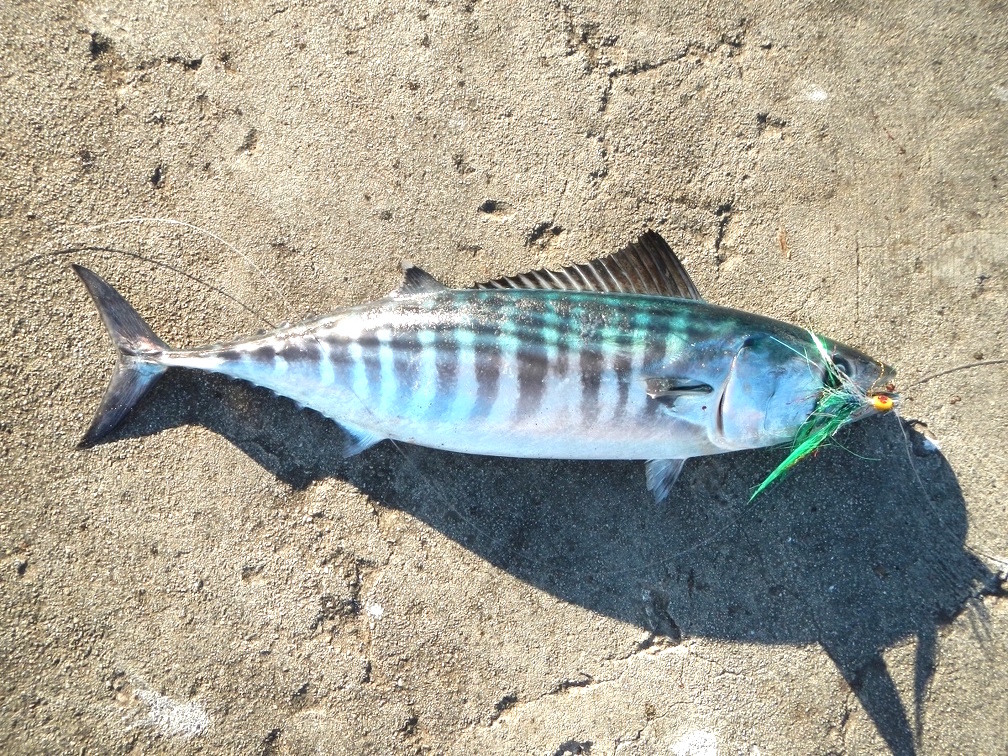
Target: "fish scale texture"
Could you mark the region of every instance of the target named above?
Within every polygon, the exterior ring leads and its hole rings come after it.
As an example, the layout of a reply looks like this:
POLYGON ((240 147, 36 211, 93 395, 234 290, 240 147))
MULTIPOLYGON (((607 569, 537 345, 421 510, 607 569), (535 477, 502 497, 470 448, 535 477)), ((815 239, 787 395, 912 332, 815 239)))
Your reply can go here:
POLYGON ((1004 366, 976 367, 913 386, 921 376, 951 367, 1005 358, 1008 179, 1008 18, 991 3, 839 3, 715 4, 503 2, 244 3, 36 2, 0 4, 0 259, 0 710, 0 750, 6 753, 514 754, 1001 753, 1008 750, 1008 610, 996 560, 1007 556, 1004 366), (749 505, 748 496, 788 450, 766 449, 689 462, 664 505, 652 503, 638 463, 492 459, 383 443, 347 460, 346 438, 328 419, 240 382, 171 370, 107 442, 78 451, 116 356, 70 262, 101 272, 169 345, 213 343, 380 298, 398 286, 405 258, 453 288, 538 269, 556 270, 610 254, 651 227, 668 239, 706 300, 822 332, 899 368, 905 426, 891 416, 857 423, 749 505), (87 228, 133 217, 174 219, 210 230, 154 222, 87 228))

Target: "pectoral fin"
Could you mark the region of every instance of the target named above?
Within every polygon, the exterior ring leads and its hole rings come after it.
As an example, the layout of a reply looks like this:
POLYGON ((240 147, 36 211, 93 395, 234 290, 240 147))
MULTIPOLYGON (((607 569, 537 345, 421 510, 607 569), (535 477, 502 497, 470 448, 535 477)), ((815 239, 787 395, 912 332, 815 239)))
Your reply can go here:
POLYGON ((667 459, 663 460, 648 460, 645 466, 647 486, 652 493, 656 503, 661 503, 665 500, 680 474, 685 463, 686 459, 667 459))
POLYGON ((653 377, 645 379, 645 389, 650 398, 672 405, 680 397, 690 395, 703 395, 711 393, 713 389, 710 385, 694 379, 679 377, 653 377))

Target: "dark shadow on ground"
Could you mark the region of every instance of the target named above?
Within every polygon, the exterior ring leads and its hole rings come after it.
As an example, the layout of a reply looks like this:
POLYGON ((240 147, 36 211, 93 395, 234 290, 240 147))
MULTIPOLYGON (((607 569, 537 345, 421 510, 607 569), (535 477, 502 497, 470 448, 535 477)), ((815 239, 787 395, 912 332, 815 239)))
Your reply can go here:
POLYGON ((749 492, 783 456, 777 449, 690 461, 667 504, 655 506, 645 488, 642 464, 515 460, 467 456, 384 443, 352 459, 340 456, 345 437, 332 422, 261 390, 222 379, 172 373, 114 437, 147 435, 182 424, 198 423, 220 434, 295 489, 331 475, 348 481, 381 504, 407 512, 507 572, 566 601, 644 628, 656 643, 674 643, 689 635, 772 644, 819 644, 826 650, 895 754, 913 753, 922 728, 922 700, 934 669, 937 630, 982 593, 1003 590, 998 581, 965 546, 966 518, 964 501, 954 475, 941 454, 907 455, 907 444, 895 418, 882 418, 853 426, 839 439, 856 454, 827 448, 750 505, 749 492), (881 653, 906 637, 917 639, 913 715, 904 707, 881 653))

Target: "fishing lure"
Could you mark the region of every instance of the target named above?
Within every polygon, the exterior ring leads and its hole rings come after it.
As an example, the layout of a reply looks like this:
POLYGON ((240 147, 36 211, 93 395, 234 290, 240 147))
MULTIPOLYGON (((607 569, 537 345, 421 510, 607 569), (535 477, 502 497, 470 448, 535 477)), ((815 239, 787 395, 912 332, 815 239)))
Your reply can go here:
POLYGON ((175 367, 218 373, 265 387, 337 422, 353 439, 345 452, 355 454, 386 438, 456 452, 517 457, 577 459, 638 459, 646 461, 646 483, 657 501, 665 499, 688 458, 794 442, 792 454, 755 490, 754 497, 849 422, 890 409, 894 396, 882 389, 894 371, 854 349, 784 322, 704 302, 679 260, 659 234, 651 230, 616 254, 556 271, 539 270, 452 290, 419 268, 404 264, 402 285, 386 297, 249 338, 190 349, 173 349, 158 337, 116 290, 87 268, 72 266, 92 297, 119 355, 115 372, 83 444, 92 445, 119 424, 165 370, 175 367))
POLYGON ((810 331, 810 336, 826 367, 827 375, 826 383, 812 412, 799 428, 794 438, 792 451, 764 480, 751 495, 750 502, 802 459, 811 454, 846 425, 873 411, 881 413, 890 411, 894 406, 894 396, 888 393, 867 393, 836 366, 819 336, 810 331))

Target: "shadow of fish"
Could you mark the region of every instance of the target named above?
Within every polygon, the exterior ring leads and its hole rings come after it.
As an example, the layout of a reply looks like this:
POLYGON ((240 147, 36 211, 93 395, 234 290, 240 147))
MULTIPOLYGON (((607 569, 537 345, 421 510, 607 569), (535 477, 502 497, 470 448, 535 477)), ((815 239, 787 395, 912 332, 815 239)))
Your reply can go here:
MULTIPOLYGON (((119 424, 151 386, 170 366, 205 371, 251 382, 311 408, 340 424, 354 440, 345 451, 353 455, 386 438, 443 450, 507 457, 646 461, 647 485, 657 500, 664 500, 688 458, 807 440, 827 405, 847 408, 817 434, 826 437, 842 424, 892 406, 867 401, 894 371, 858 351, 787 323, 704 302, 684 268, 661 236, 651 230, 616 254, 557 271, 539 270, 458 290, 447 288, 421 269, 405 264, 402 284, 387 297, 247 339, 189 349, 173 349, 157 337, 123 297, 91 270, 72 266, 89 291, 120 356, 107 392, 83 443, 92 445, 119 424)), ((786 467, 805 453, 797 448, 786 467)))

